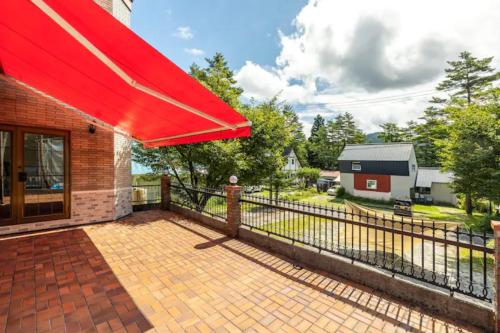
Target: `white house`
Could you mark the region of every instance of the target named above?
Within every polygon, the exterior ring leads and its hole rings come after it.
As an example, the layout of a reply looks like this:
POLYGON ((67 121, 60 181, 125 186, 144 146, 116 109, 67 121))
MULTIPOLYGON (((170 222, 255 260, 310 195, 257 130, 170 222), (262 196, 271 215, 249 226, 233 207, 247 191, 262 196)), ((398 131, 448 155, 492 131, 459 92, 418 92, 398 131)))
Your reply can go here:
POLYGON ((428 203, 443 203, 456 205, 458 201, 457 196, 450 187, 453 177, 452 173, 439 171, 439 168, 422 168, 424 167, 418 169, 415 191, 415 199, 417 202, 428 203))
POLYGON ((339 164, 341 175, 340 180, 347 193, 356 196, 379 200, 404 199, 410 199, 416 180, 418 167, 413 144, 409 143, 393 143, 389 144, 365 144, 347 145, 339 157, 339 164))
POLYGON ((286 148, 283 154, 286 160, 286 163, 282 170, 287 173, 296 173, 301 167, 300 163, 294 150, 292 147, 287 147, 289 148, 286 148))

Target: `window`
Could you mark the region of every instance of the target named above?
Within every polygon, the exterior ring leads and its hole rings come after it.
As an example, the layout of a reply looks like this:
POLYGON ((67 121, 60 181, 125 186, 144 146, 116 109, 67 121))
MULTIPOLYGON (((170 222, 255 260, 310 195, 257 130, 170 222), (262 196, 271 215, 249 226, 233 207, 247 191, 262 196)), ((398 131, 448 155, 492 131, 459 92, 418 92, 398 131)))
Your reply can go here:
POLYGON ((415 172, 416 170, 416 165, 414 164, 412 164, 412 171, 415 172))
POLYGON ((294 165, 295 163, 295 162, 294 158, 291 158, 291 164, 294 165))
POLYGON ((361 166, 360 162, 352 162, 352 170, 355 171, 361 171, 361 166))
POLYGON ((377 188, 377 180, 367 180, 366 184, 366 188, 372 190, 376 190, 377 188))

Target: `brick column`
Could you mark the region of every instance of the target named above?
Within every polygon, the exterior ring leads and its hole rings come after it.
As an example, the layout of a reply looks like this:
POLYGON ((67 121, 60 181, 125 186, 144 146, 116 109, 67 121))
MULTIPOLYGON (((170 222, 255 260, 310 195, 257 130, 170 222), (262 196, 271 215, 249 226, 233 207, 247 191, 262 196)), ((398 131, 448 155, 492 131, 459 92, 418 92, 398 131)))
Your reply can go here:
POLYGON ((241 219, 241 207, 239 202, 241 194, 241 187, 236 185, 230 185, 225 187, 227 195, 227 232, 228 236, 232 237, 236 237, 238 234, 238 229, 240 225, 241 219))
POLYGON ((495 251, 494 258, 494 275, 495 279, 494 284, 494 299, 495 321, 495 332, 500 333, 500 221, 492 221, 491 225, 494 232, 494 247, 495 251))
POLYGON ((161 201, 160 206, 162 210, 169 210, 170 208, 171 197, 170 190, 170 178, 168 174, 165 174, 161 176, 161 201))

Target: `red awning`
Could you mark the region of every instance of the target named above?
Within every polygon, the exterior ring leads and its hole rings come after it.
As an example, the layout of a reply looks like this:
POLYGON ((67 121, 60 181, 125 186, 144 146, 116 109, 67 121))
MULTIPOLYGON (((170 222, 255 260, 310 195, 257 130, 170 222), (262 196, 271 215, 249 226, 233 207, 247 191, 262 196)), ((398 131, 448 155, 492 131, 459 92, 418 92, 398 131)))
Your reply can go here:
POLYGON ((122 129, 149 147, 181 144, 248 136, 250 132, 249 121, 209 91, 91 0, 0 0, 0 68, 7 74, 110 125, 122 129))

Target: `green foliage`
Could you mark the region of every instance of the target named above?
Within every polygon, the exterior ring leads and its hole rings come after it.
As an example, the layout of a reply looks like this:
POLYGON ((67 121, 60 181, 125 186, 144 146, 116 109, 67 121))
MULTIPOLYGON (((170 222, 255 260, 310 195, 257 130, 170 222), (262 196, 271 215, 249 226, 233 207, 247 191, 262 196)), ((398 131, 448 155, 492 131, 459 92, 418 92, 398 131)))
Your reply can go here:
POLYGON ((416 134, 415 142, 416 154, 419 166, 428 167, 435 167, 441 165, 441 158, 439 154, 441 149, 439 143, 446 139, 448 136, 448 127, 447 129, 448 121, 446 115, 442 110, 434 106, 431 106, 424 111, 424 115, 420 118, 424 123, 417 125, 415 130, 416 134))
POLYGON ((294 111, 290 105, 284 104, 283 107, 283 113, 286 119, 286 125, 291 134, 291 141, 290 146, 294 151, 299 161, 302 166, 308 166, 307 153, 307 141, 305 135, 303 131, 303 126, 299 119, 298 115, 294 111))
POLYGON ((452 184, 453 189, 458 193, 464 193, 466 197, 466 210, 469 215, 472 211, 472 198, 484 198, 498 202, 500 197, 500 174, 498 170, 500 151, 500 140, 497 133, 500 129, 500 122, 489 107, 471 105, 465 108, 450 107, 445 110, 450 116, 449 137, 441 143, 443 148, 440 154, 443 160, 443 169, 454 172, 454 178, 452 184))
MULTIPOLYGON (((203 186, 215 188, 227 183, 228 179, 232 174, 237 175, 242 185, 253 185, 260 184, 263 179, 280 170, 284 164, 282 154, 285 148, 290 144, 292 136, 287 123, 289 117, 290 109, 278 104, 275 99, 255 106, 242 106, 239 101, 243 90, 236 86, 236 81, 223 56, 218 53, 213 58, 207 59, 208 65, 205 69, 195 65, 191 66, 191 75, 231 106, 240 112, 252 122, 252 136, 248 138, 216 141, 170 147, 162 147, 155 149, 146 149, 140 144, 133 145, 133 157, 134 161, 150 167, 156 173, 167 171, 172 174, 182 185, 186 182, 196 186, 203 186)), ((190 198, 201 205, 207 202, 198 202, 200 198, 190 198)))
POLYGON ((309 164, 314 167, 325 169, 334 169, 338 167, 338 158, 346 144, 364 143, 365 139, 365 135, 357 126, 351 113, 341 113, 333 120, 326 123, 322 117, 318 115, 315 119, 309 140, 308 149, 309 164))
POLYGON ((490 65, 492 61, 493 57, 479 59, 472 56, 470 52, 465 51, 460 53, 458 61, 447 61, 450 67, 445 69, 446 79, 437 86, 437 90, 445 91, 454 90, 459 90, 452 93, 452 96, 457 99, 465 99, 469 105, 474 102, 492 82, 499 78, 499 73, 494 73, 494 69, 490 65))
POLYGON ((345 188, 341 186, 337 188, 336 192, 336 196, 337 198, 341 198, 345 196, 346 194, 345 188))
POLYGON ((379 139, 386 143, 402 142, 404 141, 403 136, 403 129, 397 126, 397 124, 392 122, 388 122, 381 125, 380 126, 382 130, 382 131, 378 136, 379 139))
POLYGON ((303 181, 303 187, 306 188, 306 187, 316 183, 320 175, 320 168, 302 167, 304 168, 300 168, 297 172, 297 177, 303 181))

